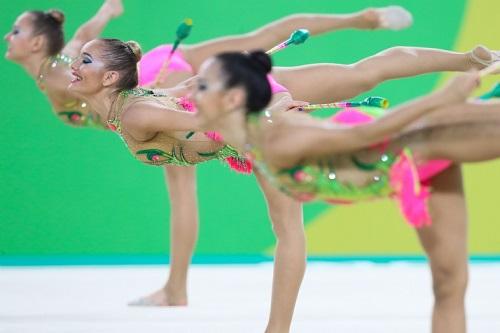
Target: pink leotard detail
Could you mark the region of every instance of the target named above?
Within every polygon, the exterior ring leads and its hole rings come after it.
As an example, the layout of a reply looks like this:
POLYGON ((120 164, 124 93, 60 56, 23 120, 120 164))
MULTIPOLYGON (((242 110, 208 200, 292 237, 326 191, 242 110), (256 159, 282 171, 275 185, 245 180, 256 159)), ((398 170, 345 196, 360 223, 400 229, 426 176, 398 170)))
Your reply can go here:
POLYGON ((274 94, 284 92, 288 92, 288 89, 277 82, 272 76, 273 75, 268 74, 267 77, 269 83, 271 87, 272 94, 274 94))

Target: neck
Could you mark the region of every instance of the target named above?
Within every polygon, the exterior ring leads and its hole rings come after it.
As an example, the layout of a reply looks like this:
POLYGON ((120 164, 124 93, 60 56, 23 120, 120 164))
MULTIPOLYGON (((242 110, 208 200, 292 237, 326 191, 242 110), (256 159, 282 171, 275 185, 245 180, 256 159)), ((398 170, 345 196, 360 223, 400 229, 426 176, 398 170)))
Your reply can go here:
POLYGON ((19 64, 21 64, 21 65, 32 78, 37 79, 40 73, 40 69, 42 65, 49 57, 48 55, 45 55, 41 53, 34 53, 28 58, 19 64))
POLYGON ((106 121, 111 110, 112 105, 115 100, 117 95, 112 92, 110 89, 105 89, 93 95, 88 97, 82 96, 84 100, 88 103, 92 110, 98 113, 101 118, 106 121))
POLYGON ((244 110, 235 110, 229 112, 217 119, 214 123, 213 129, 218 132, 223 136, 225 142, 230 145, 234 147, 240 151, 244 151, 247 140, 247 135, 246 118, 244 110))

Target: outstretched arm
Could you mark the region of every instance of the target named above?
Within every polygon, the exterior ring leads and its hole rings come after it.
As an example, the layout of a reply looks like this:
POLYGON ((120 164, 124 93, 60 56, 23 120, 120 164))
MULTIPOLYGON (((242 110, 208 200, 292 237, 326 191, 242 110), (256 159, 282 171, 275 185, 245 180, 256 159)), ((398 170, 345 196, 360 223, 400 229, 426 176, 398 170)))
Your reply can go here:
POLYGON ((91 19, 80 26, 71 40, 67 43, 62 52, 71 57, 75 57, 79 55, 80 51, 84 44, 98 37, 110 20, 122 14, 123 10, 122 0, 106 0, 95 15, 91 19))
POLYGON ((169 109, 163 106, 147 103, 136 103, 123 112, 122 117, 122 125, 126 128, 128 133, 134 137, 137 141, 148 141, 160 132, 172 132, 195 131, 200 131, 200 127, 198 124, 198 118, 193 113, 169 109))
MULTIPOLYGON (((395 108, 384 116, 370 123, 352 127, 348 126, 342 127, 329 123, 323 123, 323 127, 295 126, 281 129, 293 132, 293 143, 279 144, 287 149, 283 154, 293 157, 295 161, 310 158, 320 157, 328 154, 345 153, 368 147, 383 141, 396 134, 414 121, 431 112, 445 105, 463 102, 472 91, 479 84, 479 73, 468 73, 455 78, 444 88, 436 92, 407 103, 395 108)), ((292 135, 286 136, 289 140, 292 135)), ((278 132, 275 137, 280 137, 278 132)))
POLYGON ((162 91, 161 92, 171 96, 179 98, 189 96, 189 95, 193 90, 196 85, 197 79, 198 77, 199 76, 195 75, 179 83, 173 87, 172 88, 160 89, 154 89, 160 91, 162 91))

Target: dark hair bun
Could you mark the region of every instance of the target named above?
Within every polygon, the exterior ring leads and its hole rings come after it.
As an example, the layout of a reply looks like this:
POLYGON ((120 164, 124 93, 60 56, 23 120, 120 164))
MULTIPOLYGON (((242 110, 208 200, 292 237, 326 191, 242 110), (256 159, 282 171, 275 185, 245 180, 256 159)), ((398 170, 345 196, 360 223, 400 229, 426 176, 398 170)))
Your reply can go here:
POLYGON ((49 16, 60 25, 61 25, 64 23, 65 19, 64 13, 60 11, 55 9, 52 9, 45 12, 45 14, 49 16))
POLYGON ((248 54, 248 56, 253 63, 266 74, 270 73, 272 69, 272 62, 270 56, 264 52, 260 50, 256 51, 253 51, 248 54))
POLYGON ((257 112, 265 108, 271 99, 272 93, 270 84, 266 76, 271 70, 272 66, 272 62, 269 56, 265 53, 261 51, 254 51, 248 54, 237 52, 227 52, 218 54, 216 58, 220 63, 221 67, 221 71, 225 88, 228 89, 235 87, 241 87, 245 89, 246 95, 246 100, 245 104, 247 112, 257 112))
POLYGON ((124 44, 127 44, 130 48, 135 56, 136 62, 139 62, 141 60, 142 56, 142 51, 140 46, 139 43, 138 43, 134 41, 128 41, 124 44))

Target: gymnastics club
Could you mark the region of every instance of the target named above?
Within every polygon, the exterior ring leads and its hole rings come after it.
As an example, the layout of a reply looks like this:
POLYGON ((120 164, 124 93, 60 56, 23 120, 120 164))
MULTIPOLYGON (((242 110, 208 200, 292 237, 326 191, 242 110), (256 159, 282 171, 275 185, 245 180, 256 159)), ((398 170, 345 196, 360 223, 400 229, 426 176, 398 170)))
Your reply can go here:
POLYGON ((306 29, 298 29, 293 32, 288 39, 280 43, 272 48, 266 52, 269 56, 291 45, 298 45, 303 43, 307 40, 310 35, 309 31, 306 29))
POLYGON ((322 104, 313 104, 300 107, 304 110, 313 110, 327 108, 340 108, 351 107, 366 106, 377 107, 385 109, 389 108, 389 101, 385 98, 373 96, 374 97, 369 97, 359 102, 348 102, 346 101, 330 103, 322 104))
POLYGON ((500 83, 497 83, 490 91, 479 97, 480 100, 487 100, 493 98, 500 98, 500 83))
POLYGON ((491 65, 479 71, 479 75, 481 78, 487 76, 491 74, 499 74, 494 72, 500 70, 500 62, 496 62, 491 65))
POLYGON ((193 25, 192 19, 186 18, 178 27, 176 31, 176 39, 170 52, 167 58, 163 64, 155 80, 154 85, 155 86, 164 81, 165 76, 168 70, 168 68, 171 62, 172 57, 174 53, 177 49, 181 42, 189 36, 193 25))

